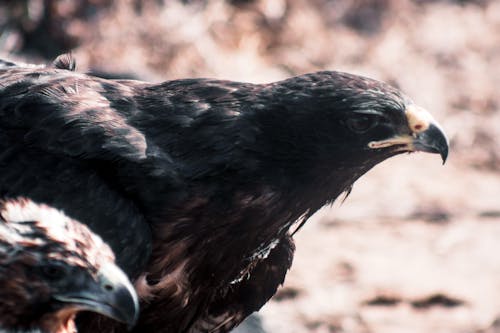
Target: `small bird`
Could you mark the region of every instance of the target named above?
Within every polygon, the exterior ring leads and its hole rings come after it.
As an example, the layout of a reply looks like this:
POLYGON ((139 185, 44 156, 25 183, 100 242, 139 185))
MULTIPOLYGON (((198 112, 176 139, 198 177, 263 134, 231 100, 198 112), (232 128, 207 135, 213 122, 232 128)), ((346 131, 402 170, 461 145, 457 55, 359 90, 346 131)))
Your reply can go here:
MULTIPOLYGON (((141 313, 134 333, 227 332, 267 302, 283 282, 292 261, 295 247, 292 237, 315 211, 350 191, 355 181, 377 164, 395 155, 419 151, 440 154, 444 163, 448 154, 448 141, 442 128, 430 114, 397 89, 377 80, 336 71, 310 73, 267 84, 258 84, 199 78, 150 83, 133 80, 110 80, 74 71, 75 64, 71 57, 62 56, 49 66, 31 66, 8 62, 0 63, 0 195, 25 196, 63 210, 71 217, 86 224, 109 244, 115 253, 118 265, 134 280, 141 301, 141 313)), ((109 333, 126 331, 111 320, 106 324, 89 317, 77 323, 81 332, 94 333, 96 322, 109 333)))
POLYGON ((114 263, 114 256, 110 248, 84 225, 69 218, 60 211, 43 204, 38 204, 25 198, 0 200, 0 332, 37 333, 71 333, 76 332, 74 320, 76 314, 81 311, 92 311, 132 326, 138 318, 138 300, 134 289, 126 276, 114 263))

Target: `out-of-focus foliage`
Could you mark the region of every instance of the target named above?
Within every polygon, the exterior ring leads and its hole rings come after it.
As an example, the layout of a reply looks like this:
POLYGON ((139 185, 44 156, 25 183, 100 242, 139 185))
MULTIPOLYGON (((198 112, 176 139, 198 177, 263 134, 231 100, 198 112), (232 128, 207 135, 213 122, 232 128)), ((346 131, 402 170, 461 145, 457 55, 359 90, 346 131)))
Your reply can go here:
POLYGON ((101 11, 111 6, 113 0, 92 0, 70 1, 38 0, 8 0, 0 2, 0 46, 3 51, 25 53, 51 58, 61 53, 76 47, 81 43, 83 30, 87 30, 93 19, 101 11))

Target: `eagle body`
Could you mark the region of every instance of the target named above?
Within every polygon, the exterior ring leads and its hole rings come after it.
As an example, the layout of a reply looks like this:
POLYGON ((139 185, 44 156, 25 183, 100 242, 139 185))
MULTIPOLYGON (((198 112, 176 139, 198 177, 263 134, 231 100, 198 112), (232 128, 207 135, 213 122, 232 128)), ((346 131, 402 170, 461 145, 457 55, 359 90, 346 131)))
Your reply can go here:
MULTIPOLYGON (((141 302, 141 315, 135 332, 227 332, 268 300, 283 281, 293 257, 292 224, 301 224, 317 210, 351 188, 354 181, 376 164, 396 154, 418 150, 439 153, 446 158, 448 142, 439 127, 423 111, 404 111, 414 104, 399 91, 378 81, 338 72, 319 72, 264 85, 206 79, 185 79, 153 84, 136 81, 102 79, 60 68, 47 67, 35 68, 13 65, 0 70, 0 193, 7 196, 26 195, 64 210, 69 215, 87 224, 113 248, 120 266, 134 279, 141 302)), ((96 322, 108 332, 123 332, 123 327, 82 317, 80 332, 91 332, 96 322)))

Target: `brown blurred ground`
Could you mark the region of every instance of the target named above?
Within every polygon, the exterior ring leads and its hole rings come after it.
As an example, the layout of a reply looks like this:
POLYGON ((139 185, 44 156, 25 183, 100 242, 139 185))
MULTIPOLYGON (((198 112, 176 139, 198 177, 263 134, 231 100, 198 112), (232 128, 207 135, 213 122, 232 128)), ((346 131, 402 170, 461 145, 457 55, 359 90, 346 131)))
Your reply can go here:
POLYGON ((295 263, 283 288, 275 299, 263 308, 264 323, 271 332, 349 332, 404 333, 408 332, 499 333, 500 326, 500 111, 500 2, 492 1, 304 0, 113 1, 109 0, 63 1, 0 1, 0 55, 41 62, 71 48, 77 59, 79 69, 156 81, 184 77, 205 76, 254 82, 267 82, 310 71, 333 69, 361 74, 387 81, 403 90, 419 104, 430 110, 446 129, 451 139, 451 151, 448 163, 442 168, 438 157, 424 155, 400 156, 380 165, 358 182, 345 204, 322 210, 298 235, 295 263))

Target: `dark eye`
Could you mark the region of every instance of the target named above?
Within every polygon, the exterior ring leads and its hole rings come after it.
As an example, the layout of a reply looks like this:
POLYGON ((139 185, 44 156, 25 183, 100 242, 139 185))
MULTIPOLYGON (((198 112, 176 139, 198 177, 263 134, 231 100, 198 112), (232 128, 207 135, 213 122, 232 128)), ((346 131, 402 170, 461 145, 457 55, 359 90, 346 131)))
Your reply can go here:
POLYGON ((378 123, 378 117, 363 116, 359 115, 354 118, 351 118, 347 119, 345 123, 350 130, 357 133, 363 133, 371 129, 377 125, 378 123))
POLYGON ((63 278, 66 274, 66 270, 64 266, 58 263, 49 263, 41 267, 41 271, 44 276, 48 279, 53 280, 59 280, 63 278))

